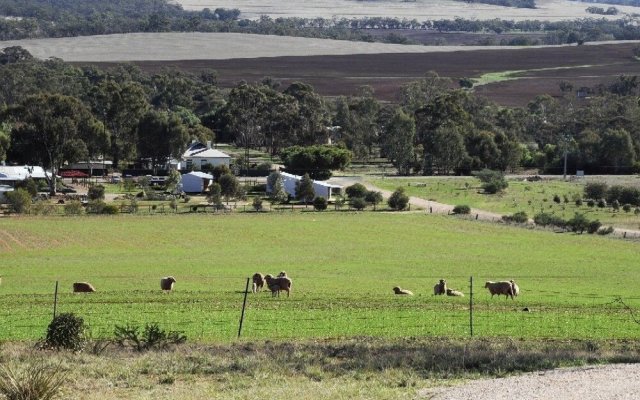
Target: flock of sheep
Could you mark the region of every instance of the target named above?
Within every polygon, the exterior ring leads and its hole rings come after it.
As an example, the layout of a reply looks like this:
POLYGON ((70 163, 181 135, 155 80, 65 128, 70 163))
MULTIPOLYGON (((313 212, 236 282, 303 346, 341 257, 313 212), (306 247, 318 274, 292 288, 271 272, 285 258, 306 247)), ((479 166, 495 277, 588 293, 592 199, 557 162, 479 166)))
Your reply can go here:
MULTIPOLYGON (((509 297, 513 298, 519 295, 520 289, 514 280, 508 281, 487 281, 484 287, 488 289, 492 297, 495 295, 505 295, 505 298, 509 297)), ((458 297, 464 297, 464 292, 447 287, 446 280, 440 279, 438 283, 435 284, 434 288, 434 295, 444 295, 458 297)), ((403 289, 398 286, 393 288, 394 293, 398 295, 414 295, 410 290, 403 289)))
MULTIPOLYGON (((290 296, 292 281, 285 271, 282 271, 275 277, 270 274, 264 275, 258 272, 253 275, 252 280, 252 292, 257 293, 261 291, 266 284, 267 288, 271 291, 272 296, 279 296, 280 291, 286 291, 288 297, 290 296)), ((484 287, 487 288, 492 297, 495 295, 505 295, 505 298, 511 297, 512 300, 519 295, 520 289, 513 279, 508 281, 487 281, 484 287)), ((446 280, 441 279, 435 284, 433 289, 434 295, 444 295, 458 297, 464 297, 464 292, 447 287, 446 280)), ((89 282, 74 282, 73 287, 73 293, 81 293, 96 292, 95 288, 89 282)), ((167 292, 174 290, 172 289, 177 280, 172 276, 167 276, 160 280, 160 289, 167 292)), ((396 295, 413 295, 413 292, 396 286, 392 289, 396 295)))

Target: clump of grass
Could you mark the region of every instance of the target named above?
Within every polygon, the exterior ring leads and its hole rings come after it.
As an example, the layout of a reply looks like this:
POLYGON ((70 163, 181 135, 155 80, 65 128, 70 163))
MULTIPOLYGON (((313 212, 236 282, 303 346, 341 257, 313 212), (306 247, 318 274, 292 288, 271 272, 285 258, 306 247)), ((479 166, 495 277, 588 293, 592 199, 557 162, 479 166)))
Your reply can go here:
POLYGON ((67 377, 67 373, 59 368, 49 366, 41 362, 30 364, 22 370, 14 370, 8 366, 0 367, 0 393, 8 400, 47 400, 54 399, 58 394, 67 377))
POLYGON ((130 347, 139 352, 155 349, 165 349, 172 345, 186 343, 186 336, 180 332, 172 331, 166 331, 159 327, 157 323, 146 324, 143 330, 135 326, 120 326, 116 325, 114 333, 116 343, 123 347, 130 347))

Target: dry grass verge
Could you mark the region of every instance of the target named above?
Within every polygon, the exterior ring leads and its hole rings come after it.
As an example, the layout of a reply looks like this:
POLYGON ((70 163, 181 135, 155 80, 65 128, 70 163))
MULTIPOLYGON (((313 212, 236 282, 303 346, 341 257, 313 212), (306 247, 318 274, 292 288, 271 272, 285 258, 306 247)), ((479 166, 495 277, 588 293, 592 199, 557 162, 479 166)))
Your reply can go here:
POLYGON ((393 340, 384 340, 366 337, 344 340, 277 342, 243 342, 227 345, 196 344, 179 346, 169 351, 138 353, 113 346, 100 354, 38 351, 27 343, 5 343, 0 350, 0 364, 14 368, 41 363, 57 363, 69 373, 61 395, 64 399, 82 392, 84 399, 103 399, 180 398, 191 399, 210 398, 213 394, 227 398, 248 398, 257 393, 270 393, 270 398, 302 398, 313 399, 346 398, 367 398, 386 399, 412 397, 422 388, 448 384, 459 379, 502 376, 514 373, 547 369, 563 366, 595 363, 640 362, 640 344, 636 341, 569 341, 461 340, 410 338, 393 340))

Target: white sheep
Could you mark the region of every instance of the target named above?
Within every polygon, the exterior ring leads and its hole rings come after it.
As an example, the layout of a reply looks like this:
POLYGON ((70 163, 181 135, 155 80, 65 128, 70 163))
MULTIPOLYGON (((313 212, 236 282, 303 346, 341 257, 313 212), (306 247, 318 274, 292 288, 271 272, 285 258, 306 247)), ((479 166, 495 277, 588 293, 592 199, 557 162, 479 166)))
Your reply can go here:
POLYGON ((491 281, 487 281, 484 287, 488 289, 492 296, 497 295, 499 296, 504 294, 507 298, 509 296, 513 299, 514 293, 512 284, 508 281, 501 281, 497 282, 491 281))
POLYGON ((160 283, 161 290, 166 291, 171 291, 176 280, 173 276, 169 276, 161 278, 160 283))
POLYGON ((446 291, 446 295, 449 296, 464 297, 464 294, 460 291, 453 289, 448 288, 446 291))
POLYGON ((446 284, 446 280, 442 279, 440 279, 439 283, 437 283, 434 287, 434 295, 444 295, 446 292, 447 288, 446 284))
POLYGON ((517 297, 518 296, 520 291, 519 287, 514 280, 510 280, 512 287, 513 296, 517 297))
POLYGON ((255 293, 261 291, 264 285, 264 276, 260 273, 256 272, 252 277, 252 292, 255 293))
POLYGON ((397 295, 413 295, 413 292, 409 291, 411 290, 402 289, 399 287, 397 286, 393 288, 394 293, 397 295))
POLYGON ((95 289, 90 283, 86 282, 77 282, 73 283, 73 292, 76 293, 86 293, 93 292, 97 291, 95 289))
POLYGON ((287 291, 287 296, 289 298, 292 284, 292 280, 289 277, 285 276, 274 277, 268 273, 264 278, 264 279, 268 287, 272 293, 272 297, 279 295, 279 291, 287 291))

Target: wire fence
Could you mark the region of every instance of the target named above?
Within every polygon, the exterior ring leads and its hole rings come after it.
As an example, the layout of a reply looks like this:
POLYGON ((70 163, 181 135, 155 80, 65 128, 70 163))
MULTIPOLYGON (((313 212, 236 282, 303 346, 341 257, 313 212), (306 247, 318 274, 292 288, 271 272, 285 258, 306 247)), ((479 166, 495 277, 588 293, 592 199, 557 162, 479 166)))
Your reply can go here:
POLYGON ((226 341, 241 338, 272 340, 277 339, 370 336, 412 336, 485 337, 506 336, 510 337, 640 339, 640 296, 619 297, 611 294, 541 290, 523 290, 514 300, 500 296, 493 298, 477 281, 465 289, 466 297, 435 296, 431 294, 411 296, 382 295, 366 293, 361 296, 335 296, 329 293, 294 293, 291 298, 284 295, 274 297, 269 293, 252 293, 239 284, 237 290, 225 293, 197 292, 150 293, 144 291, 120 293, 112 292, 102 297, 97 293, 22 296, 2 295, 0 299, 5 306, 0 312, 0 340, 34 339, 45 335, 46 328, 55 314, 71 312, 82 317, 90 328, 91 336, 97 338, 112 338, 115 326, 140 326, 155 322, 165 330, 184 332, 192 340, 226 341))

